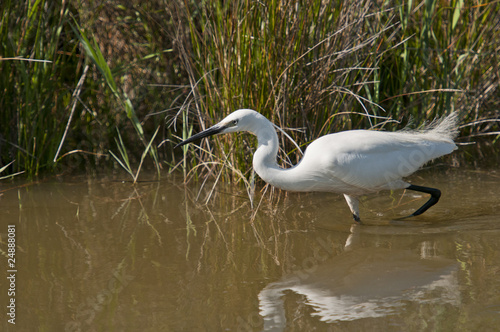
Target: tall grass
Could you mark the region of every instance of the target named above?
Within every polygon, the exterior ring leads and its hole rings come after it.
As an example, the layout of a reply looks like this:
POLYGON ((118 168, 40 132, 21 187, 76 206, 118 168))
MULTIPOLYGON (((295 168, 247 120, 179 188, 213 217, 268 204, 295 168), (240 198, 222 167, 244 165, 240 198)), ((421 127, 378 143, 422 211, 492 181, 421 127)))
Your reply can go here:
MULTIPOLYGON (((457 0, 455 1, 433 1, 411 2, 396 1, 394 4, 398 9, 397 19, 402 23, 394 32, 394 40, 401 40, 412 35, 404 44, 388 53, 383 57, 380 67, 380 96, 378 101, 389 113, 406 115, 410 114, 419 122, 439 114, 456 110, 463 116, 463 122, 477 121, 482 118, 498 118, 500 106, 497 96, 499 87, 498 66, 500 55, 498 51, 500 8, 499 4, 494 2, 477 2, 457 0)), ((471 135, 472 130, 463 130, 463 135, 471 135)))
MULTIPOLYGON (((188 6, 178 5, 172 14, 182 28, 184 22, 189 22, 186 30, 178 29, 176 40, 191 83, 192 92, 189 96, 191 108, 182 110, 192 112, 200 124, 218 120, 237 108, 254 108, 282 127, 299 128, 303 130, 290 132, 295 139, 304 144, 318 136, 334 130, 348 129, 352 126, 351 118, 358 125, 361 117, 348 117, 354 112, 377 116, 383 111, 361 96, 367 87, 374 84, 373 77, 379 58, 373 55, 382 35, 395 26, 391 17, 383 18, 383 11, 374 9, 370 4, 361 1, 345 6, 332 2, 324 4, 319 1, 304 1, 285 3, 279 1, 261 2, 236 1, 229 3, 214 2, 188 6), (366 30, 367 25, 372 27, 373 31, 366 30)), ((244 139, 217 139, 215 148, 208 142, 205 150, 199 153, 200 160, 210 160, 212 155, 223 155, 229 158, 221 163, 243 170, 251 163, 251 154, 244 152, 244 139), (229 141, 236 151, 223 152, 230 146, 229 141)), ((284 146, 291 147, 283 140, 284 146)))
MULTIPOLYGON (((305 0, 290 2, 279 0, 263 1, 189 1, 179 0, 82 2, 20 1, 5 0, 1 5, 0 38, 0 165, 4 175, 24 171, 30 176, 46 171, 59 171, 76 168, 90 170, 113 167, 137 180, 143 165, 153 165, 159 174, 163 159, 170 170, 182 168, 186 177, 212 177, 229 181, 240 179, 251 187, 253 177, 250 170, 253 141, 248 136, 222 137, 204 142, 199 150, 192 145, 175 152, 171 144, 219 120, 237 108, 253 108, 263 113, 302 146, 323 134, 353 128, 396 128, 393 122, 412 117, 417 124, 453 110, 459 110, 465 122, 461 136, 497 138, 500 103, 498 67, 499 59, 500 3, 463 1, 338 1, 305 0), (236 172, 223 172, 228 166, 236 172)), ((295 164, 301 156, 294 144, 283 134, 281 138, 283 165, 295 164)))
POLYGON ((75 32, 78 37, 87 57, 94 63, 106 82, 106 85, 114 96, 133 126, 139 139, 145 146, 137 172, 134 174, 131 167, 127 150, 119 131, 117 131, 118 137, 115 141, 122 157, 123 161, 118 158, 115 154, 110 151, 110 153, 119 164, 132 176, 134 183, 136 182, 146 154, 149 153, 155 162, 156 168, 159 176, 160 169, 160 165, 156 148, 152 143, 158 131, 158 128, 149 142, 147 142, 142 124, 139 120, 131 101, 127 94, 118 87, 115 81, 115 78, 102 53, 96 41, 90 42, 85 33, 75 21, 76 27, 75 32))
MULTIPOLYGON (((412 118, 416 125, 457 109, 466 122, 487 118, 494 121, 481 123, 482 127, 464 128, 463 135, 491 131, 498 133, 499 101, 498 52, 500 4, 494 3, 428 1, 414 2, 390 1, 368 2, 364 1, 330 2, 310 0, 291 2, 274 0, 267 2, 237 1, 231 2, 175 2, 169 12, 177 21, 176 45, 189 78, 191 90, 181 108, 199 123, 198 131, 212 124, 239 107, 256 109, 282 128, 297 128, 287 132, 302 146, 321 135, 336 131, 355 128, 384 127, 389 130, 397 128, 391 124, 412 118)), ((250 169, 253 145, 251 139, 231 136, 214 139, 201 143, 201 148, 191 147, 194 155, 185 152, 184 156, 195 157, 197 165, 205 163, 206 174, 218 173, 217 165, 245 171, 250 169)), ((292 143, 283 136, 281 144, 290 155, 281 154, 284 165, 294 163, 300 158, 292 143)))
POLYGON ((61 137, 63 127, 56 113, 60 109, 65 109, 71 98, 71 93, 65 85, 72 84, 78 79, 74 73, 78 60, 74 59, 74 45, 68 44, 62 28, 68 12, 67 6, 59 6, 52 2, 38 1, 34 2, 30 1, 23 2, 7 0, 2 5, 2 16, 0 26, 0 43, 1 47, 0 74, 0 145, 1 165, 15 160, 9 170, 13 172, 26 170, 29 174, 35 174, 53 158, 57 147, 54 143, 61 137), (46 12, 54 10, 55 6, 60 11, 45 16, 46 12))
MULTIPOLYGON (((160 119, 153 121, 140 120, 130 96, 147 83, 131 86, 133 66, 142 61, 152 61, 168 51, 143 47, 132 55, 133 61, 127 62, 123 53, 121 59, 109 58, 109 52, 103 54, 101 47, 109 47, 103 40, 103 31, 89 25, 105 10, 101 7, 96 8, 85 2, 76 7, 67 2, 37 1, 7 1, 2 6, 2 20, 0 24, 0 77, 0 106, 2 111, 0 115, 0 166, 15 160, 9 167, 10 172, 26 171, 29 176, 37 176, 41 170, 92 169, 111 166, 109 150, 116 149, 115 141, 129 145, 130 161, 142 164, 144 160, 143 152, 147 150, 158 172, 161 166, 156 147, 151 141, 149 132, 159 128, 160 119), (131 129, 135 131, 127 134, 125 140, 117 140, 117 129, 127 131, 131 129), (84 21, 85 27, 79 27, 80 20, 84 21), (100 37, 101 43, 97 42, 96 36, 100 37)), ((111 10, 120 11, 119 5, 115 3, 111 10)), ((118 146, 119 151, 128 151, 122 146, 118 146)), ((122 43, 114 38, 111 42, 122 43)))

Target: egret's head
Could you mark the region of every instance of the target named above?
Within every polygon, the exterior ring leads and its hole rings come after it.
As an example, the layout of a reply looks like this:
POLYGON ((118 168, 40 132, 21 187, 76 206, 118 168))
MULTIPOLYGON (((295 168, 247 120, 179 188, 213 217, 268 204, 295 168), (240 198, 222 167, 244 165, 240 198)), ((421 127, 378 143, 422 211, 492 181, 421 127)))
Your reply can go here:
POLYGON ((217 124, 199 133, 192 136, 176 145, 175 148, 201 139, 213 135, 243 131, 255 132, 255 128, 259 125, 259 121, 268 120, 263 116, 255 111, 248 109, 241 109, 230 114, 217 124))

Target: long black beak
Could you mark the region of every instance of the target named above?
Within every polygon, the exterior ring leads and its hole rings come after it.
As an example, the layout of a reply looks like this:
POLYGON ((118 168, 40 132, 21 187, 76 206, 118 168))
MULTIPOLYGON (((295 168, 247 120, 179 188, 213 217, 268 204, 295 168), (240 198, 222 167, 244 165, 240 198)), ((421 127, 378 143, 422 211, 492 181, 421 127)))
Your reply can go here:
POLYGON ((220 125, 215 125, 199 133, 194 135, 187 139, 181 142, 174 147, 174 149, 176 148, 195 141, 202 139, 202 138, 218 134, 225 129, 225 127, 220 125))

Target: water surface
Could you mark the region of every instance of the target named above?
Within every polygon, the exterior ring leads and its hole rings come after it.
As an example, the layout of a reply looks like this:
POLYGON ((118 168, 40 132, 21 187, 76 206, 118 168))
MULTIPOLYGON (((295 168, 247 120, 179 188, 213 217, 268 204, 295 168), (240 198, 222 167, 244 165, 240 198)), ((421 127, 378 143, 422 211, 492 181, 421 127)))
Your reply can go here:
POLYGON ((398 220, 425 203, 426 197, 417 193, 389 192, 365 197, 361 206, 362 225, 355 224, 342 197, 334 194, 304 193, 257 192, 253 210, 245 191, 231 185, 183 185, 182 180, 169 177, 158 182, 144 182, 134 185, 108 178, 51 178, 34 183, 2 183, 0 200, 0 226, 2 255, 0 297, 6 317, 8 300, 7 225, 16 225, 16 327, 1 319, 1 331, 127 331, 360 331, 411 331, 434 330, 445 331, 496 330, 500 324, 500 173, 495 170, 435 170, 416 174, 411 179, 415 184, 439 187, 443 193, 441 201, 420 217, 398 220))

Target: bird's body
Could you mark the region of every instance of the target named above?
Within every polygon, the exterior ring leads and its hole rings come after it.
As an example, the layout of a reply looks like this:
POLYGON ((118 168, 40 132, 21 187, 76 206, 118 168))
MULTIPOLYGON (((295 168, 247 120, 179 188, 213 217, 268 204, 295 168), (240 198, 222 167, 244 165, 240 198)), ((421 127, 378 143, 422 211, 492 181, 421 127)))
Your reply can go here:
POLYGON ((318 138, 309 145, 301 161, 292 168, 284 169, 277 165, 278 137, 272 123, 256 111, 243 109, 233 112, 218 124, 180 143, 182 145, 213 134, 241 131, 247 131, 257 136, 258 146, 253 158, 253 167, 257 174, 265 181, 281 189, 292 191, 311 191, 343 193, 355 219, 359 221, 358 196, 389 189, 412 189, 432 194, 431 200, 413 215, 419 215, 438 201, 440 193, 437 189, 413 186, 401 179, 412 174, 428 161, 452 152, 456 147, 453 139, 456 135, 456 125, 457 117, 455 113, 420 131, 405 130, 394 132, 367 130, 353 130, 330 134, 318 138))

